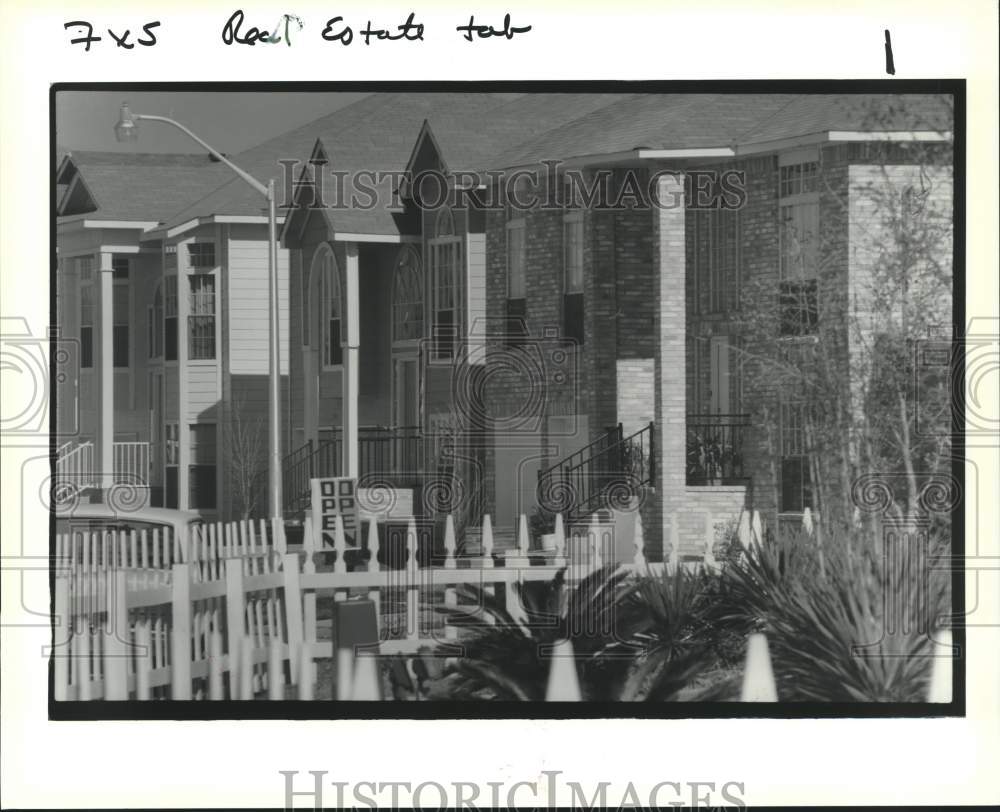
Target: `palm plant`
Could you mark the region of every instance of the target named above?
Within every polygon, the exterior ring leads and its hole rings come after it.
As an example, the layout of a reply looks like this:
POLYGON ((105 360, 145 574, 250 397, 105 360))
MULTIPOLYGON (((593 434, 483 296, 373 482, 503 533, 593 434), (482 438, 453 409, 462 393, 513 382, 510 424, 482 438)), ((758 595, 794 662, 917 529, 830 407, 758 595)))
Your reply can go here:
POLYGON ((713 668, 717 658, 710 644, 712 634, 704 596, 708 576, 684 571, 635 574, 608 565, 587 576, 575 588, 569 589, 562 571, 552 581, 522 585, 518 591, 526 618, 519 620, 483 590, 470 590, 465 593, 474 608, 444 609, 453 624, 467 626, 472 620, 477 623, 461 641, 462 655, 452 659, 429 691, 429 698, 544 701, 553 644, 567 638, 573 645, 584 700, 651 701, 677 700, 702 675, 713 668), (493 624, 482 623, 488 615, 493 624))
MULTIPOLYGON (((428 698, 544 701, 554 644, 567 639, 572 643, 584 700, 612 699, 613 688, 622 670, 628 668, 630 659, 600 656, 615 638, 613 626, 615 603, 629 576, 628 572, 609 565, 594 571, 570 589, 562 569, 552 581, 520 583, 516 588, 524 617, 517 617, 496 597, 476 586, 459 590, 459 607, 436 607, 452 623, 466 631, 460 641, 462 655, 449 658, 441 676, 429 686, 428 698)), ((444 646, 439 653, 444 654, 450 646, 444 646)))
POLYGON ((853 553, 845 554, 848 546, 835 538, 821 547, 807 536, 791 540, 771 540, 725 572, 730 599, 726 601, 728 618, 747 627, 756 625, 767 631, 780 699, 795 701, 919 701, 925 698, 933 644, 927 632, 932 618, 946 609, 945 585, 927 577, 930 569, 905 556, 884 558, 874 552, 871 545, 855 544, 853 553))
POLYGON ((705 599, 706 591, 713 578, 710 574, 677 568, 673 573, 665 569, 657 573, 648 571, 633 581, 621 596, 617 608, 619 639, 609 647, 609 651, 631 652, 635 659, 617 698, 623 701, 661 701, 674 700, 700 676, 712 670, 716 659, 711 643, 713 634, 708 612, 709 604, 705 599))

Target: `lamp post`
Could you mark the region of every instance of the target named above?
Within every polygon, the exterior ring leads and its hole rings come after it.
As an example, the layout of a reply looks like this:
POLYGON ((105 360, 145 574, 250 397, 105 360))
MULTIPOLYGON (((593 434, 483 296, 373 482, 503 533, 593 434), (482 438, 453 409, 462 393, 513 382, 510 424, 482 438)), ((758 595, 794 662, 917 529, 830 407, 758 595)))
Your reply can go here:
POLYGON ((135 142, 139 136, 137 122, 142 120, 161 122, 180 130, 205 149, 217 160, 228 167, 249 185, 265 197, 268 205, 268 266, 269 300, 269 399, 268 488, 269 513, 272 518, 281 518, 283 509, 281 469, 280 416, 280 354, 277 264, 277 236, 275 191, 273 178, 265 185, 243 170, 179 122, 166 117, 131 113, 127 102, 121 105, 120 117, 114 128, 117 140, 121 142, 135 142))

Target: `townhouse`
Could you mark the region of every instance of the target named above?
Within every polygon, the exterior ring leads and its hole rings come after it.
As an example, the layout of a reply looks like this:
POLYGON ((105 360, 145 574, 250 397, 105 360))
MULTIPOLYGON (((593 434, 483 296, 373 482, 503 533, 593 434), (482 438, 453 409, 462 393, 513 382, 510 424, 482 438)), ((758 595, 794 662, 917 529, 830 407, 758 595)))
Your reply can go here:
MULTIPOLYGON (((641 511, 650 558, 674 535, 688 552, 704 542, 705 521, 723 523, 749 504, 777 520, 816 505, 811 482, 819 475, 806 440, 800 401, 759 359, 824 342, 849 378, 861 349, 844 327, 844 309, 861 307, 873 244, 883 240, 861 187, 888 183, 908 189, 934 178, 934 206, 950 212, 950 120, 939 99, 920 95, 891 108, 885 97, 743 94, 530 94, 515 98, 485 94, 375 94, 233 159, 254 176, 288 178, 282 160, 299 172, 282 220, 281 280, 285 516, 302 513, 311 476, 346 474, 430 521, 450 511, 470 528, 488 511, 501 535, 513 533, 518 514, 538 514, 540 528, 555 509, 579 520, 597 511, 623 528, 641 511), (450 189, 444 199, 400 179, 428 172, 476 178, 463 196, 450 189), (372 196, 350 199, 316 177, 355 177, 362 172, 385 173, 372 196), (736 206, 710 179, 736 172, 736 206), (777 314, 768 327, 748 327, 748 310, 777 314), (519 206, 514 198, 557 199, 558 205, 519 206), (691 186, 701 173, 711 187, 704 197, 691 186), (597 183, 604 197, 580 195, 597 183)), ((91 441, 97 461, 123 454, 114 443, 148 443, 145 470, 152 500, 227 518, 258 509, 266 432, 266 222, 255 194, 203 157, 70 156, 60 166, 59 303, 64 334, 81 340, 81 370, 58 407, 79 403, 80 435, 62 453, 67 460, 91 441), (129 257, 128 366, 119 344, 124 261, 129 257), (127 187, 131 197, 99 191, 104 163, 118 160, 106 183, 127 187), (96 299, 87 257, 101 269, 96 299), (141 172, 169 174, 144 187, 141 172)))

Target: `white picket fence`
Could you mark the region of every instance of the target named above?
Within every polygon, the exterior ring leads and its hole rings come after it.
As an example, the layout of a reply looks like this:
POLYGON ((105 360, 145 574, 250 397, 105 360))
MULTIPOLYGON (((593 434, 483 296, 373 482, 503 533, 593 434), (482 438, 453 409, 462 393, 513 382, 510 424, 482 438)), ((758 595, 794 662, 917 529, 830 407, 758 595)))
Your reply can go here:
MULTIPOLYGON (((337 521, 334 549, 319 557, 307 525, 303 552, 288 552, 278 523, 272 531, 273 545, 253 544, 254 534, 233 525, 213 530, 211 525, 193 539, 191 560, 186 560, 165 536, 146 534, 93 534, 80 549, 74 538, 61 540, 57 554, 66 565, 56 575, 55 699, 60 700, 133 699, 252 698, 264 691, 273 699, 285 698, 285 682, 298 686, 297 695, 308 699, 314 692, 314 660, 335 656, 333 640, 321 638, 316 602, 322 597, 340 601, 356 597, 371 598, 376 608, 381 654, 415 653, 422 647, 459 639, 459 629, 443 623, 430 604, 457 606, 460 587, 473 586, 502 597, 512 616, 523 616, 516 585, 550 579, 565 566, 572 581, 583 577, 604 561, 611 542, 608 530, 594 523, 586 532, 566 539, 560 531, 548 565, 531 565, 526 518, 520 522, 517 544, 499 567, 494 565, 492 523, 487 515, 483 522, 481 555, 472 560, 458 558, 452 520, 446 526, 443 558, 437 566, 419 567, 416 522, 410 518, 406 529, 404 569, 386 569, 379 562, 380 539, 375 521, 369 522, 365 547, 370 557, 364 570, 347 572, 344 526, 337 521), (317 568, 317 559, 333 555, 332 569, 317 568)), ((644 562, 639 531, 635 560, 644 562)))
POLYGON ((283 523, 277 519, 261 519, 193 525, 188 539, 177 538, 169 527, 145 530, 107 530, 88 532, 79 531, 57 534, 55 540, 55 563, 57 572, 81 570, 97 573, 115 569, 170 570, 174 563, 192 562, 203 568, 212 561, 217 568, 228 558, 263 553, 273 548, 279 552, 287 551, 283 523))
MULTIPOLYGON (((525 616, 516 591, 519 584, 549 580, 562 568, 573 583, 612 559, 613 529, 596 521, 566 534, 557 515, 554 547, 539 565, 539 550, 531 550, 526 517, 520 517, 515 546, 496 566, 491 518, 483 518, 481 551, 473 558, 457 556, 454 526, 449 516, 445 532, 443 557, 434 566, 418 566, 419 539, 414 518, 407 521, 403 569, 387 569, 379 563, 380 540, 376 521, 369 522, 364 545, 368 560, 363 569, 347 570, 348 545, 342 523, 336 521, 333 550, 319 550, 307 519, 302 551, 289 552, 280 520, 206 525, 192 535, 190 556, 166 533, 74 534, 57 539, 55 687, 56 700, 135 699, 217 699, 286 698, 286 684, 296 687, 296 696, 310 699, 315 693, 315 660, 339 655, 317 614, 317 601, 368 597, 375 606, 380 655, 413 654, 423 647, 460 641, 460 628, 446 623, 434 606, 457 607, 462 587, 475 587, 502 598, 514 618, 525 616), (332 568, 323 565, 332 556, 332 568)), ((641 520, 637 516, 632 561, 624 565, 635 570, 717 567, 708 541, 702 561, 680 561, 675 552, 662 564, 646 564, 641 520)), ((747 546, 764 535, 759 515, 740 520, 739 539, 747 546)), ((714 523, 706 517, 706 540, 714 539, 714 523)), ((358 657, 357 668, 367 668, 368 657, 358 657)))

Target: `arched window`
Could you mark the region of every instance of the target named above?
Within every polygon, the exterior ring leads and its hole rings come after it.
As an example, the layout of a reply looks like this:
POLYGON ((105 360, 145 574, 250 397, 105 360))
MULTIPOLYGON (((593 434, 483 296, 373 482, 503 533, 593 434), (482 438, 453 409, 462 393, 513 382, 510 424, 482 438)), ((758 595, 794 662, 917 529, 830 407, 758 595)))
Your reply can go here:
POLYGON ((324 244, 315 253, 311 268, 311 276, 318 273, 319 289, 319 304, 322 357, 323 368, 340 366, 343 361, 341 341, 342 305, 339 272, 333 252, 329 245, 324 244))
POLYGON ((412 247, 404 246, 399 253, 394 271, 392 296, 393 320, 393 342, 420 340, 423 334, 423 301, 422 276, 419 257, 412 247))
POLYGON ((454 220, 450 208, 441 209, 436 221, 435 235, 429 242, 429 253, 431 273, 431 335, 433 342, 432 358, 436 360, 451 361, 455 355, 457 334, 459 327, 459 286, 461 262, 461 238, 455 234, 454 220))

